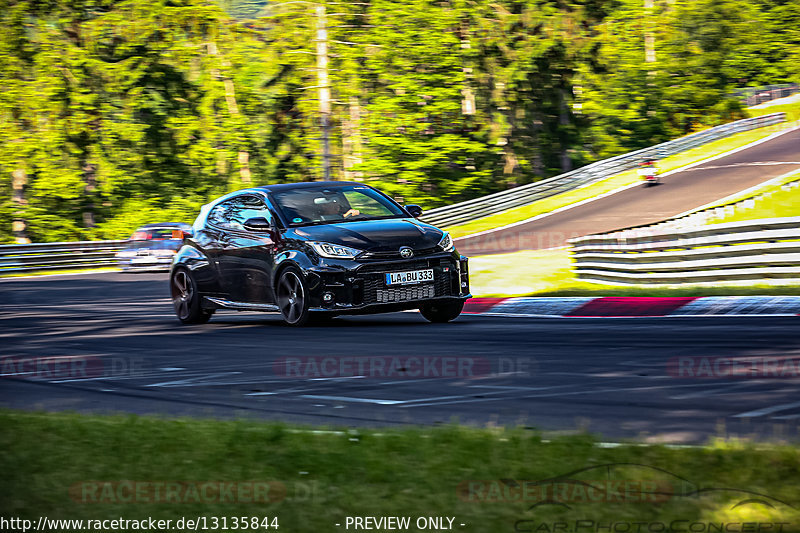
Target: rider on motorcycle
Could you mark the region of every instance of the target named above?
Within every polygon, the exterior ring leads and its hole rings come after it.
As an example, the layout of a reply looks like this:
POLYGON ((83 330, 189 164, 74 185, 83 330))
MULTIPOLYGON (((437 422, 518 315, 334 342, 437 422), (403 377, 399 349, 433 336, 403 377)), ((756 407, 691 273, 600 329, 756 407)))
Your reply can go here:
POLYGON ((638 172, 642 179, 645 186, 657 185, 659 182, 658 173, 659 175, 658 169, 654 160, 647 160, 639 164, 640 166, 638 172))

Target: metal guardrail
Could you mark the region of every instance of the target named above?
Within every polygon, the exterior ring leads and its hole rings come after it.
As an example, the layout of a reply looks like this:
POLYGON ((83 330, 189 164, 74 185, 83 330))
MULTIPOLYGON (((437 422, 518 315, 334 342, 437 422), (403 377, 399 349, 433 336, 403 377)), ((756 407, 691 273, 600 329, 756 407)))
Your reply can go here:
POLYGON ((780 112, 741 120, 719 126, 677 139, 594 163, 566 173, 541 181, 425 212, 422 217, 423 221, 443 227, 464 223, 520 206, 592 183, 638 166, 641 161, 649 159, 658 160, 737 133, 780 123, 785 121, 785 113, 780 112))
POLYGON ((121 249, 128 241, 124 240, 106 241, 60 242, 55 243, 0 245, 0 274, 53 270, 65 270, 86 268, 109 267, 116 266, 115 253, 121 249))
POLYGON ((796 282, 800 281, 800 216, 727 223, 696 227, 684 231, 655 226, 631 228, 611 233, 574 238, 570 240, 576 273, 579 279, 618 284, 677 284, 725 281, 762 281, 776 279, 796 282))

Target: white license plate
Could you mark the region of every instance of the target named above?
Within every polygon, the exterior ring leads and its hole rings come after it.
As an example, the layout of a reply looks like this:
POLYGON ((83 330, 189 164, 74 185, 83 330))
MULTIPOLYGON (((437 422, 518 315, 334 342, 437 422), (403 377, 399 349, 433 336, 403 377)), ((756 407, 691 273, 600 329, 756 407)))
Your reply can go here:
POLYGON ((412 284, 433 281, 434 277, 433 273, 433 269, 427 269, 425 270, 421 270, 390 273, 385 273, 386 285, 412 284))
POLYGON ((157 263, 157 258, 154 256, 142 256, 138 257, 134 257, 131 261, 132 264, 153 264, 157 263))

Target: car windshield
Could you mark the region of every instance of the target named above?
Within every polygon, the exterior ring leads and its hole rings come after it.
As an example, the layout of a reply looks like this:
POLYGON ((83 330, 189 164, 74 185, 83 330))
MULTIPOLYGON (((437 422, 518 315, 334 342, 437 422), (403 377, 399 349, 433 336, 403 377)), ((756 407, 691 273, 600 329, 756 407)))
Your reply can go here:
POLYGON ((375 190, 366 186, 353 185, 340 187, 322 186, 315 188, 306 188, 274 192, 272 196, 276 204, 290 225, 295 226, 335 223, 347 221, 395 218, 407 216, 402 209, 375 190))

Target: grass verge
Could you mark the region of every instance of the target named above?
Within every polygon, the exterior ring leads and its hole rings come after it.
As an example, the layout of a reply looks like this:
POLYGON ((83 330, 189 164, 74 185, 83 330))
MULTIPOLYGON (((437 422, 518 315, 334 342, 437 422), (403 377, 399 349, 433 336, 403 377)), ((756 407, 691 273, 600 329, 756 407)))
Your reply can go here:
POLYGON ((780 112, 786 112, 786 121, 789 122, 795 121, 800 119, 800 103, 795 99, 792 101, 787 103, 774 105, 765 107, 758 107, 748 108, 747 112, 750 117, 760 116, 780 112))
MULTIPOLYGON (((735 212, 707 220, 707 224, 716 224, 741 221, 796 216, 800 215, 800 186, 794 182, 791 186, 775 185, 758 189, 747 195, 746 198, 753 198, 752 207, 745 207, 741 204, 735 207, 735 212)), ((740 199, 733 199, 724 203, 728 204, 744 200, 744 197, 740 199)), ((797 174, 790 179, 797 180, 797 174)))
POLYGON ((597 284, 577 279, 573 271, 570 253, 568 249, 526 251, 470 258, 470 290, 475 297, 500 296, 648 296, 728 296, 771 295, 800 295, 800 285, 778 285, 756 284, 740 286, 712 284, 700 286, 638 286, 597 284))
MULTIPOLYGON (((632 184, 638 183, 640 179, 635 170, 630 170, 581 188, 570 191, 467 223, 447 228, 454 238, 461 237, 507 225, 593 198, 632 184)), ((740 133, 661 160, 658 165, 661 172, 667 172, 741 147, 779 131, 784 126, 778 125, 740 133)), ((777 107, 779 111, 796 110, 796 114, 800 116, 800 102, 777 107)))
POLYGON ((170 420, 132 416, 95 416, 1 411, 0 462, 5 479, 0 488, 1 515, 37 521, 37 517, 80 519, 163 519, 226 517, 230 530, 234 517, 278 517, 280 531, 344 531, 346 516, 456 517, 452 529, 467 531, 553 531, 552 522, 568 522, 575 531, 596 531, 585 523, 586 529, 574 529, 577 520, 605 523, 669 523, 679 520, 686 531, 689 523, 739 523, 745 522, 784 523, 782 531, 797 531, 800 526, 800 449, 789 445, 759 445, 720 441, 703 448, 639 446, 601 447, 589 436, 567 436, 545 441, 534 431, 523 429, 472 429, 453 425, 430 429, 353 430, 341 432, 300 431, 283 425, 251 421, 170 420), (135 492, 131 482, 211 482, 276 482, 286 488, 286 498, 269 503, 218 502, 214 492, 174 491, 170 502, 151 503, 154 493, 135 492), (523 483, 563 476, 564 481, 535 484, 523 483), (512 487, 514 482, 527 487, 526 493, 512 487), (82 503, 95 497, 102 503, 82 503), (548 498, 551 503, 530 508, 548 498))
POLYGON ((121 269, 114 267, 105 267, 101 268, 68 269, 48 270, 29 272, 3 273, 0 269, 0 279, 5 278, 36 277, 36 276, 55 275, 83 274, 88 273, 121 272, 121 269))

